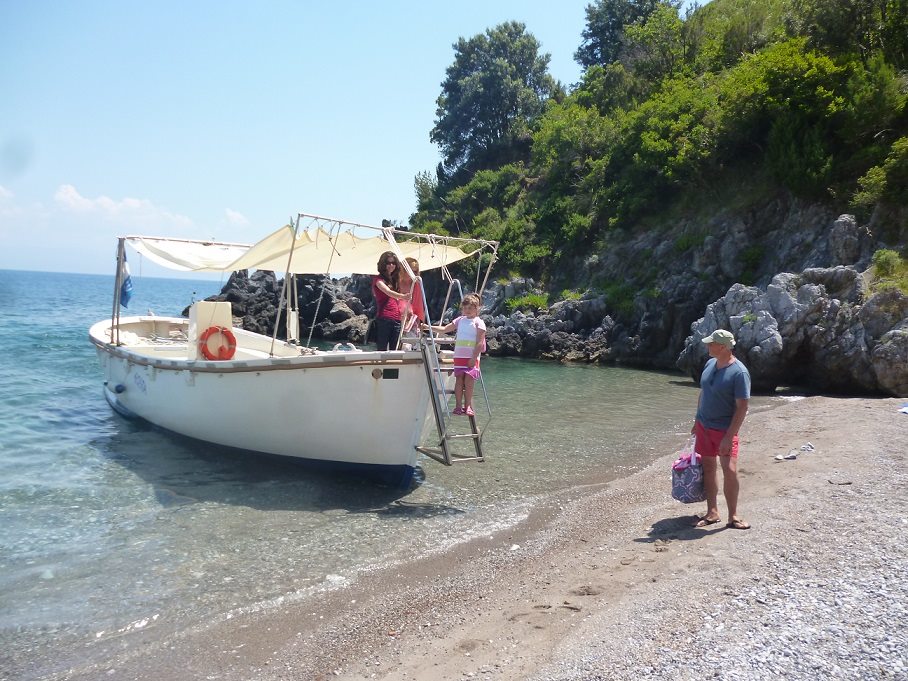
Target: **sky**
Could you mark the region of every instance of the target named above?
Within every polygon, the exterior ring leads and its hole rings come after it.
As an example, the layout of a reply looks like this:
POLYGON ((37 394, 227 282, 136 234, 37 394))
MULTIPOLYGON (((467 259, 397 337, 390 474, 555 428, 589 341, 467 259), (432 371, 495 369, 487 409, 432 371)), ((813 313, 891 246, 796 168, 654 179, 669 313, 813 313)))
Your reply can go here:
POLYGON ((376 225, 386 218, 406 224, 415 207, 414 178, 419 171, 434 171, 441 153, 428 139, 446 69, 454 60, 453 44, 509 20, 522 21, 550 56, 549 73, 568 87, 580 80, 580 66, 572 59, 585 25, 585 0, 465 0, 455 3, 396 0, 381 2, 249 1, 0 0, 0 269, 112 274, 117 237, 127 233, 252 243, 302 212, 376 225))

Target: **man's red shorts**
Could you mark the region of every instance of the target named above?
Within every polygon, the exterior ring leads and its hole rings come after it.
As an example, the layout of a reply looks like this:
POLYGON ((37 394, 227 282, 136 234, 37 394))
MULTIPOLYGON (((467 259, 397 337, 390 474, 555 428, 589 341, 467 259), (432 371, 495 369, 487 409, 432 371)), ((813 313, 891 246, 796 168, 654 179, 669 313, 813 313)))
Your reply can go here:
MULTIPOLYGON (((701 422, 697 421, 695 425, 694 435, 696 439, 695 446, 695 451, 704 457, 718 457, 718 450, 722 439, 727 431, 719 429, 706 428, 701 422)), ((737 458, 738 454, 739 443, 738 436, 734 435, 732 440, 731 455, 732 458, 737 458)))

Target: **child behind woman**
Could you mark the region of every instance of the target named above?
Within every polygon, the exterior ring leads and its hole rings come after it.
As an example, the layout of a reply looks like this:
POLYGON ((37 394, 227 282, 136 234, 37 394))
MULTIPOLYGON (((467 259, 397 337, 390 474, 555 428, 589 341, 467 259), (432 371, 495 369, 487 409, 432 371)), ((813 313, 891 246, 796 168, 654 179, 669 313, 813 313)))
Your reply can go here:
POLYGON ((451 414, 475 416, 472 406, 472 399, 476 380, 480 377, 479 359, 481 353, 485 347, 486 327, 478 315, 481 301, 477 294, 468 294, 462 300, 461 307, 463 314, 444 326, 432 326, 433 331, 440 333, 449 333, 456 330, 454 356, 455 394, 455 408, 451 414))
MULTIPOLYGON (((420 283, 410 276, 402 266, 399 271, 399 288, 400 292, 409 296, 411 300, 405 301, 405 310, 403 328, 404 335, 408 335, 417 331, 418 324, 425 321, 425 313, 423 303, 423 298, 420 283)), ((407 264, 413 272, 414 277, 420 277, 419 263, 414 257, 405 258, 407 264)))

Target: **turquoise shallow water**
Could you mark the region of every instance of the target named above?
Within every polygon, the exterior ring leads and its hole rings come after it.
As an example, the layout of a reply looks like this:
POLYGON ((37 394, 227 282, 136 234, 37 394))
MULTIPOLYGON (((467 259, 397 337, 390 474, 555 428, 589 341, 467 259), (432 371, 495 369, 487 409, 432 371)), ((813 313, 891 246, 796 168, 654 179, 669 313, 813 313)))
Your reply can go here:
MULTIPOLYGON (((113 277, 0 271, 0 516, 0 678, 49 679, 81 660, 102 660, 140 636, 154 638, 242 610, 269 607, 367 576, 371 567, 409 559, 518 522, 539 497, 595 476, 621 476, 665 453, 644 447, 646 440, 687 429, 696 401, 696 389, 681 375, 591 366, 568 366, 514 359, 482 360, 494 416, 485 436, 486 463, 446 467, 426 459, 423 484, 409 491, 390 490, 364 481, 315 474, 288 463, 261 459, 173 436, 114 415, 102 397, 100 371, 86 329, 109 314, 113 277)), ((135 294, 129 311, 176 315, 192 300, 218 292, 219 282, 135 278, 135 294)))

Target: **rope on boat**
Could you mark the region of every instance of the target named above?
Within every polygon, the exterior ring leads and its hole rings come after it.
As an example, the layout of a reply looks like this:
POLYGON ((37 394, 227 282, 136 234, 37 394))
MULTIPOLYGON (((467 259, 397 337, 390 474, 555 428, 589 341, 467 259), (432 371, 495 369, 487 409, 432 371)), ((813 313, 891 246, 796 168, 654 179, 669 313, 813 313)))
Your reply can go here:
MULTIPOLYGON (((326 278, 322 285, 315 312, 313 316, 309 334, 307 339, 306 348, 310 347, 314 329, 328 282, 330 278, 326 272, 326 278)), ((329 273, 334 256, 338 252, 335 244, 331 240, 333 231, 337 228, 339 237, 340 224, 335 224, 328 233, 329 243, 332 249, 327 266, 329 273)), ((322 231, 319 227, 317 234, 322 231)), ((334 238, 336 242, 337 237, 334 238)))

